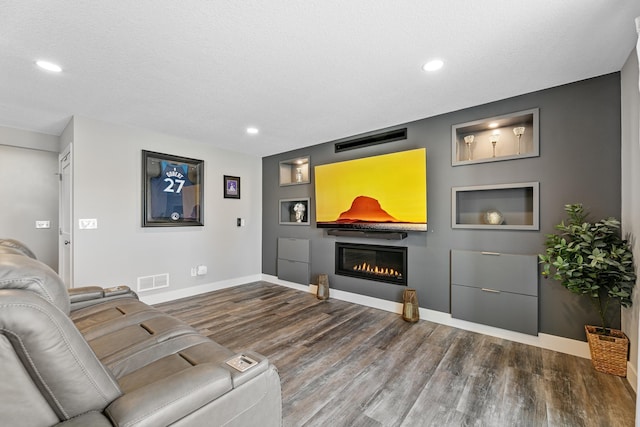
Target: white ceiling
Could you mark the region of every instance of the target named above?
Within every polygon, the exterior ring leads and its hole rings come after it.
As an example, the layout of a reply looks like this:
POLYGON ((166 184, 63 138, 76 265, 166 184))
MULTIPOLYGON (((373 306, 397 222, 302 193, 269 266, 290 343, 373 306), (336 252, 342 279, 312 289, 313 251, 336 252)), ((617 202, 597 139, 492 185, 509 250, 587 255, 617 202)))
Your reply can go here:
POLYGON ((223 148, 263 156, 312 145, 620 70, 637 41, 634 18, 640 15, 640 0, 319 0, 315 1, 275 0, 116 0, 102 1, 70 0, 0 0, 0 125, 58 135, 74 114, 197 140, 223 148), (61 74, 44 73, 33 64, 36 59, 49 59, 64 67, 61 74), (420 69, 424 62, 437 56, 445 61, 444 69, 428 75, 420 69), (259 135, 246 135, 245 128, 251 125, 260 128, 259 135))

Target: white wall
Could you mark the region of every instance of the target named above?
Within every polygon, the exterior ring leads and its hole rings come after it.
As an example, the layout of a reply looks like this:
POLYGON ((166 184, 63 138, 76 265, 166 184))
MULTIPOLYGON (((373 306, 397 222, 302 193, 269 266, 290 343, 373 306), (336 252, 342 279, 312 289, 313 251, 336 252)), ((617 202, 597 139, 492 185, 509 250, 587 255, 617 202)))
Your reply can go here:
MULTIPOLYGON (((634 255, 637 273, 640 262, 640 189, 640 129, 640 103, 638 58, 635 49, 629 57, 621 72, 621 102, 622 116, 621 120, 622 132, 622 199, 621 218, 624 235, 631 234, 633 238, 634 255)), ((639 326, 640 306, 640 286, 637 285, 634 291, 632 308, 622 310, 622 328, 630 340, 629 380, 635 390, 637 386, 639 326)))
POLYGON ((140 297, 155 297, 163 293, 172 293, 192 287, 261 274, 261 158, 216 149, 207 144, 133 128, 110 124, 87 118, 75 116, 73 120, 73 134, 74 152, 74 243, 74 286, 97 285, 105 287, 124 283, 135 289, 137 277, 169 273, 171 286, 165 289, 144 292, 140 297), (203 211, 204 227, 165 227, 141 228, 142 183, 141 154, 142 149, 204 160, 204 190, 203 211), (224 199, 222 178, 224 174, 241 177, 241 199, 224 199), (78 219, 97 218, 98 230, 78 230, 78 219), (208 275, 192 278, 189 272, 195 265, 207 265, 208 275), (246 219, 246 227, 236 227, 237 216, 246 219))
POLYGON ((0 238, 13 238, 24 242, 44 263, 57 270, 58 262, 57 240, 58 216, 58 140, 56 136, 4 127, 0 127, 0 193, 2 202, 0 204, 0 238), (50 220, 50 229, 35 229, 35 220, 50 220))
POLYGON ((66 149, 71 142, 73 142, 74 121, 73 116, 67 125, 58 139, 59 139, 58 144, 58 152, 61 153, 66 149))

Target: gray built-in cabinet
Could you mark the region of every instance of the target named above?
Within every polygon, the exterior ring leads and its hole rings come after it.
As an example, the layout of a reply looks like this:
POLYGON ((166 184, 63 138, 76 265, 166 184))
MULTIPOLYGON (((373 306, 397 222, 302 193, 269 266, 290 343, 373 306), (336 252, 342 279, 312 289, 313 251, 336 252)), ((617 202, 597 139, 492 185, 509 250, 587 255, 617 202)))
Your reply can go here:
POLYGON ((279 279, 301 284, 305 285, 309 285, 310 281, 310 243, 308 239, 286 238, 278 238, 277 259, 277 276, 279 279))
POLYGON ((523 255, 483 252, 451 250, 451 317, 533 335, 538 335, 538 264, 536 255, 523 255))

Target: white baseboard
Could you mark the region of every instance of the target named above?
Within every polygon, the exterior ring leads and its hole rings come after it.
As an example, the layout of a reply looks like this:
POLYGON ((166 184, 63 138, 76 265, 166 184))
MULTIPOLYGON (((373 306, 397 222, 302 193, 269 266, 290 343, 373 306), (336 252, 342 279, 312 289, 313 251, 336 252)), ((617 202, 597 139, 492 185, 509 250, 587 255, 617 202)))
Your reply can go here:
POLYGON ((632 388, 637 395, 638 392, 637 387, 638 379, 637 372, 634 366, 628 361, 627 364, 627 376, 626 378, 632 388))
MULTIPOLYGON (((588 344, 582 341, 541 333, 537 336, 529 335, 457 319, 452 318, 451 314, 427 309, 421 307, 419 311, 421 319, 461 329, 479 333, 551 350, 589 359, 590 355, 588 344)), ((400 314, 402 313, 402 305, 403 304, 330 288, 330 297, 345 301, 400 314)), ((315 293, 316 285, 305 286, 281 280, 274 276, 262 274, 262 280, 303 291, 315 293)))
POLYGON ((177 290, 158 293, 151 295, 139 294, 139 299, 145 303, 151 305, 188 297, 197 295, 213 291, 241 285, 263 280, 261 274, 246 276, 232 279, 209 283, 177 290))

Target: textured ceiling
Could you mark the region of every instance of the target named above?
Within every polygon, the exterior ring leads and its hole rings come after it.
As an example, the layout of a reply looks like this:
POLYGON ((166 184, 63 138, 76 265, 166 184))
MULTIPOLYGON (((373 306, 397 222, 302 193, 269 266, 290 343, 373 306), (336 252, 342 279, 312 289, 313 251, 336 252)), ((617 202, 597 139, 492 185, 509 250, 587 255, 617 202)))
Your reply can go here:
POLYGON ((0 125, 59 135, 74 114, 197 140, 223 148, 263 156, 299 148, 620 70, 636 43, 634 18, 640 15, 640 0, 483 0, 331 0, 313 1, 111 0, 102 2, 73 0, 0 0, 0 125), (41 71, 33 64, 36 59, 50 59, 65 69, 59 75, 41 71), (437 56, 446 62, 441 71, 427 75, 420 69, 424 62, 437 56), (244 132, 249 124, 260 128, 260 134, 251 136, 244 132))

